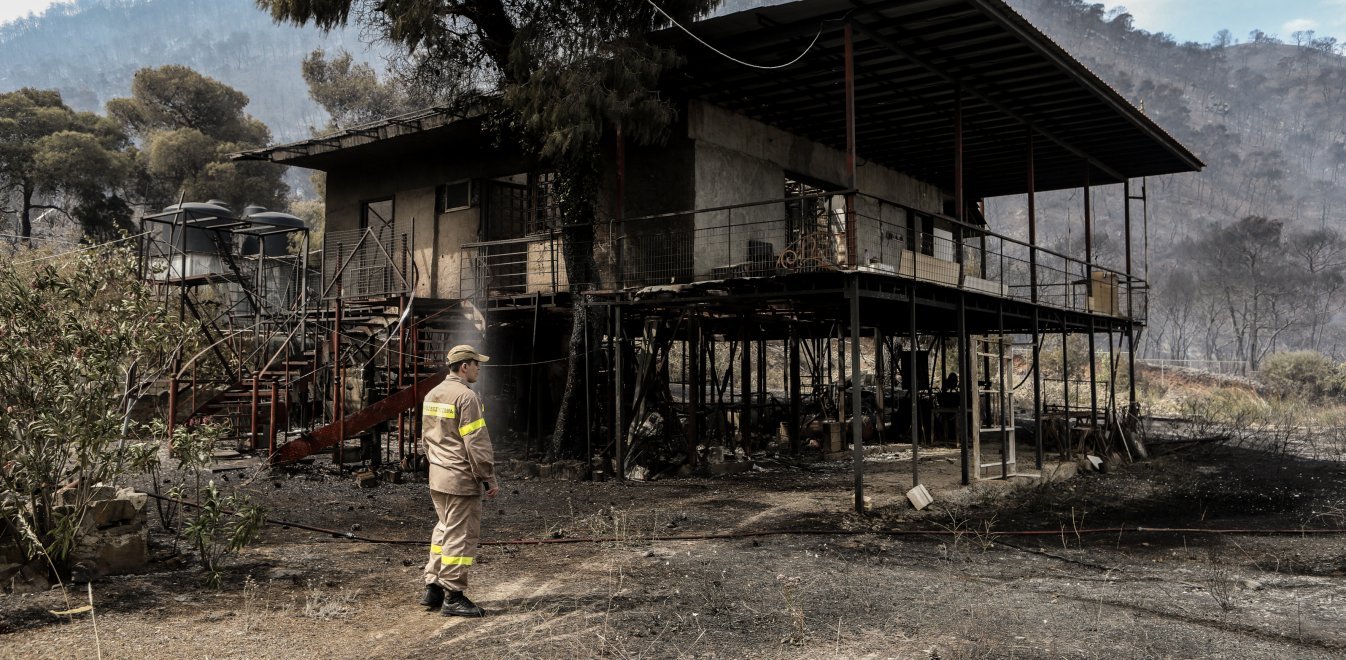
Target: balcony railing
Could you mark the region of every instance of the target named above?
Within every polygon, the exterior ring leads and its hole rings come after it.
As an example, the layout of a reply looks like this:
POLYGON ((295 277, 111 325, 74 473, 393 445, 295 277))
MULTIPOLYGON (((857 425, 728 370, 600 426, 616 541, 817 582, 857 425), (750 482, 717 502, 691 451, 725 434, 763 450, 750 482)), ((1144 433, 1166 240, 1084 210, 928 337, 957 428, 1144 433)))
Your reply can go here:
MULTIPOLYGON (((839 206, 840 195, 812 196, 628 219, 615 247, 616 281, 581 283, 606 288, 669 285, 739 278, 783 276, 822 271, 866 271, 1070 310, 1140 320, 1146 318, 1147 288, 1142 280, 936 214, 921 211, 872 196, 856 194, 854 257, 849 256, 845 213, 839 206), (937 229, 926 232, 909 227, 907 217, 914 213, 937 220, 937 229)), ((556 232, 517 239, 466 244, 462 251, 460 278, 464 297, 497 297, 559 292, 570 289, 561 238, 556 232)), ((573 254, 593 249, 588 244, 574 246, 573 254)))
POLYGON ((381 230, 369 228, 328 232, 324 237, 323 278, 325 298, 362 298, 398 295, 409 292, 413 286, 411 274, 411 247, 408 233, 397 233, 386 227, 381 230))
MULTIPOLYGON (((559 232, 550 232, 521 238, 464 244, 461 252, 460 281, 462 296, 466 298, 495 297, 510 297, 537 294, 550 294, 568 290, 567 270, 559 232)), ((591 251, 592 242, 576 248, 591 251)))

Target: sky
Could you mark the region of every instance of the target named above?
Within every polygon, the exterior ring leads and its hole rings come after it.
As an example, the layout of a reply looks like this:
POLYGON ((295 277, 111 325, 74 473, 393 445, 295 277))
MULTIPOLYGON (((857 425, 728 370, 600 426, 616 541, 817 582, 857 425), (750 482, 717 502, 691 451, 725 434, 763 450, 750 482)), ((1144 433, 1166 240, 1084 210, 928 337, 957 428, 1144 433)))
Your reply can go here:
POLYGON ((1346 42, 1346 0, 1126 0, 1119 2, 1103 0, 1108 9, 1123 5, 1132 15, 1135 27, 1149 31, 1171 33, 1179 42, 1192 41, 1209 44, 1218 30, 1228 29, 1238 42, 1246 42, 1250 31, 1257 29, 1293 43, 1292 32, 1314 29, 1317 37, 1331 36, 1346 42))
MULTIPOLYGON (((1129 0, 1118 2, 1103 0, 1108 9, 1123 5, 1132 14, 1136 27, 1152 32, 1168 32, 1180 42, 1189 41, 1209 43, 1217 31, 1228 28, 1239 42, 1248 41, 1248 33, 1255 28, 1290 42, 1292 32, 1313 29, 1319 37, 1330 35, 1346 43, 1346 0, 1129 0)), ((25 16, 31 12, 39 13, 55 0, 0 0, 0 24, 25 16)))

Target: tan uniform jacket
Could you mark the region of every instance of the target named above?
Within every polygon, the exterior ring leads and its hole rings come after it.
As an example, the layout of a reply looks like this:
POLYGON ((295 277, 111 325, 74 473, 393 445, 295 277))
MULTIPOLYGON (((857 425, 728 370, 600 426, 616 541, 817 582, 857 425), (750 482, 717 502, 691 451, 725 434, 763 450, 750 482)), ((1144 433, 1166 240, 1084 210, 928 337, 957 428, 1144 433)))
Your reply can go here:
POLYGON ((430 489, 456 495, 482 495, 482 482, 494 482, 493 465, 493 448, 485 423, 483 407, 477 395, 461 377, 452 374, 427 394, 423 404, 422 434, 430 467, 430 489))

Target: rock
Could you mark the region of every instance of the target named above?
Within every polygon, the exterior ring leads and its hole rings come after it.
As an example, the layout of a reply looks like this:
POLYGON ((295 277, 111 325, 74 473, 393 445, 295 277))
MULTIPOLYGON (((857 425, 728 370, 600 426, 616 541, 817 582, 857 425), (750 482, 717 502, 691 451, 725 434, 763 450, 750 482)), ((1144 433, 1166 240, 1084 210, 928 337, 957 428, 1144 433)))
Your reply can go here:
POLYGON ((379 485, 379 478, 377 473, 372 471, 363 471, 355 474, 356 484, 358 488, 372 488, 379 485))
POLYGON ((1258 581, 1250 579, 1243 579, 1239 582, 1243 588, 1249 590, 1262 590, 1265 586, 1258 581))
POLYGON ((751 469, 754 464, 750 461, 730 461, 721 463, 710 463, 705 466, 709 476, 720 476, 745 472, 751 469))
POLYGON ((142 517, 140 523, 130 523, 91 532, 85 536, 72 554, 75 563, 87 562, 96 568, 91 572, 98 576, 118 575, 136 570, 145 566, 148 561, 148 544, 147 529, 142 517))
POLYGON ((916 510, 922 510, 933 502, 933 498, 924 484, 920 484, 908 491, 906 496, 916 510))
POLYGON ((5 582, 4 587, 10 593, 18 594, 43 592, 51 588, 51 584, 47 578, 47 570, 44 563, 40 559, 31 561, 18 567, 5 582))

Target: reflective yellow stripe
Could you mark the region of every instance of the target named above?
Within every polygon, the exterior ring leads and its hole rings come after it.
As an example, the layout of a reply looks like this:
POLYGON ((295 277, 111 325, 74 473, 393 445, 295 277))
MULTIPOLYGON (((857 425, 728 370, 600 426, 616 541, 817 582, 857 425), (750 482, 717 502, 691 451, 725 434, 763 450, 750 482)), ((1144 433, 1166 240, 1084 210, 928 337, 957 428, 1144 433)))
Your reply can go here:
POLYGON ((484 418, 482 418, 459 427, 459 434, 464 437, 472 433, 485 427, 486 422, 484 418))
POLYGON ((455 556, 444 556, 440 559, 443 565, 472 565, 474 560, 473 557, 455 556))
POLYGON ((425 403, 423 406, 423 412, 424 416, 445 418, 448 419, 457 419, 456 406, 452 404, 432 403, 425 403))
POLYGON ((431 554, 438 555, 442 553, 442 546, 430 544, 430 550, 431 554))

